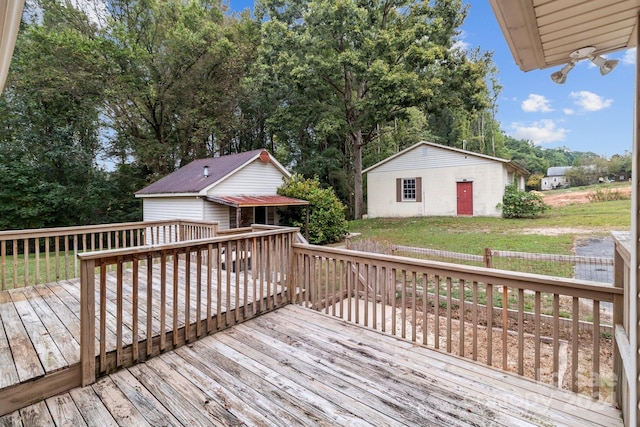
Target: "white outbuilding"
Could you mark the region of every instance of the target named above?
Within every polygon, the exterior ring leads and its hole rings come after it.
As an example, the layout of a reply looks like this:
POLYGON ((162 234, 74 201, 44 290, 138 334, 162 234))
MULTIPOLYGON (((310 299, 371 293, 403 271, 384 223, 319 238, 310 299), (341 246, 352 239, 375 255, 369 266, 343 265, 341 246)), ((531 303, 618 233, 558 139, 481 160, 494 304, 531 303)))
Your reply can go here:
POLYGON ((368 217, 454 216, 501 216, 499 205, 502 201, 506 186, 515 183, 520 190, 524 190, 528 172, 512 161, 433 143, 422 141, 364 170, 367 181, 367 199, 368 217))
POLYGON ((197 159, 135 193, 135 197, 143 199, 143 220, 148 221, 178 219, 217 222, 219 230, 248 226, 252 224, 279 225, 277 207, 309 205, 307 201, 278 195, 277 190, 291 175, 268 151, 261 149, 251 151, 212 158, 197 159))

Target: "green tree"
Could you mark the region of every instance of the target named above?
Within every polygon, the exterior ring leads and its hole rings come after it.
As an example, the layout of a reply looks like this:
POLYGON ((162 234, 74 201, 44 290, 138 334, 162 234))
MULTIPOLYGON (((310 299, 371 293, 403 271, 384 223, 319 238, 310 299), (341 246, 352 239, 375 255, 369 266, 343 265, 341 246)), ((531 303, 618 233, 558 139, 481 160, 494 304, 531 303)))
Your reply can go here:
MULTIPOLYGON (((102 47, 101 41, 84 35, 72 26, 61 25, 58 12, 61 6, 56 3, 42 2, 42 19, 38 22, 23 23, 17 42, 11 69, 0 108, 5 123, 11 130, 0 133, 0 167, 3 171, 1 197, 3 205, 2 228, 48 227, 103 222, 104 202, 101 191, 106 176, 97 169, 96 160, 101 154, 103 146, 100 136, 102 128, 101 113, 105 97, 105 78, 102 72, 105 63, 97 53, 102 47)), ((80 20, 85 16, 75 12, 71 14, 80 20)))
POLYGON ((361 217, 363 198, 362 173, 364 147, 377 138, 379 126, 406 118, 409 107, 416 106, 434 111, 441 105, 436 102, 440 90, 446 90, 451 75, 461 70, 474 78, 459 80, 463 87, 456 92, 475 96, 479 82, 474 64, 452 46, 456 30, 462 23, 465 13, 460 1, 438 0, 431 2, 402 0, 393 2, 344 0, 260 0, 256 7, 256 15, 263 25, 259 62, 264 75, 260 80, 271 88, 271 93, 280 95, 277 108, 269 123, 276 129, 288 129, 281 141, 286 144, 301 136, 300 140, 318 146, 339 142, 338 150, 344 154, 353 183, 354 217, 361 217))
MULTIPOLYGON (((309 242, 315 244, 321 244, 337 242, 346 236, 347 224, 344 213, 344 207, 331 188, 322 188, 318 178, 306 179, 301 175, 295 174, 291 179, 278 189, 278 194, 294 198, 306 200, 309 202, 309 242)), ((305 211, 299 207, 291 207, 280 211, 281 221, 287 225, 304 228, 306 219, 305 211)))

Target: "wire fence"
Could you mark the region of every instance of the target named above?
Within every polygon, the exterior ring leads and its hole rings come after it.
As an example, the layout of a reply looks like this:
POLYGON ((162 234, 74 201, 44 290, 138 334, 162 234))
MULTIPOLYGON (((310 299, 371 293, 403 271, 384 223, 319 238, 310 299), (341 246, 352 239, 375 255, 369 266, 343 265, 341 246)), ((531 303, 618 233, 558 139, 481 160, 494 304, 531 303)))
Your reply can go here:
POLYGON ((470 265, 514 271, 541 274, 559 277, 580 279, 604 283, 613 283, 613 258, 603 257, 593 257, 519 252, 496 250, 486 247, 483 254, 472 254, 406 246, 370 240, 360 240, 352 241, 347 239, 347 248, 360 251, 401 256, 470 265))

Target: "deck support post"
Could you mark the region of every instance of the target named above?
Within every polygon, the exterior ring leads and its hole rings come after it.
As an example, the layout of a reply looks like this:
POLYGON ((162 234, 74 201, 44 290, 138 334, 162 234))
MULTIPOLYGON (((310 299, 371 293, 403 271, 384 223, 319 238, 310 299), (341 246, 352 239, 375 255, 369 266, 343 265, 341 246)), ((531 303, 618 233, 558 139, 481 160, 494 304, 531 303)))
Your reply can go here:
POLYGON ((82 386, 86 386, 95 382, 95 319, 95 260, 81 260, 80 314, 80 327, 81 331, 80 344, 80 359, 82 370, 82 386))

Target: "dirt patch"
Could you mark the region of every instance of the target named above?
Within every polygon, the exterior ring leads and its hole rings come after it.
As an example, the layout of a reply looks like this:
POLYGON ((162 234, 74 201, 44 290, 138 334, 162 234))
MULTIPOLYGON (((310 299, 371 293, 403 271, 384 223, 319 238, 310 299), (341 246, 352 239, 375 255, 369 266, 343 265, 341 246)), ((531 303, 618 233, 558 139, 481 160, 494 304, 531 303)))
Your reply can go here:
POLYGON ((529 234, 549 236, 558 236, 564 234, 570 234, 574 235, 579 234, 591 233, 594 231, 590 229, 577 228, 561 227, 554 228, 526 228, 520 230, 520 234, 529 234))
MULTIPOLYGON (((595 192, 594 190, 588 190, 584 191, 560 192, 536 192, 541 195, 545 203, 553 207, 570 205, 573 204, 577 204, 590 203, 589 196, 595 192)), ((615 188, 610 191, 617 192, 628 196, 629 198, 631 195, 631 186, 625 187, 615 188)))

